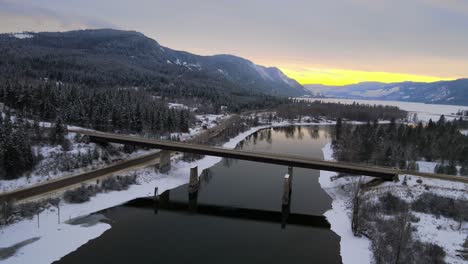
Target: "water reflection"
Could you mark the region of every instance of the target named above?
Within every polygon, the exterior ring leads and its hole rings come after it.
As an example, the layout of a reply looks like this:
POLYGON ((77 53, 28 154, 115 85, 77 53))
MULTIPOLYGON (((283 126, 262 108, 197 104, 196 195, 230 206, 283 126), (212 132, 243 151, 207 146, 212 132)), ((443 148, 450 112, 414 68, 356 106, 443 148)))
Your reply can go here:
POLYGON ((291 213, 290 205, 289 201, 282 204, 282 208, 281 212, 256 209, 242 208, 223 206, 208 204, 198 204, 198 190, 192 191, 188 187, 188 203, 170 199, 170 191, 167 191, 155 199, 145 198, 136 199, 124 205, 127 207, 154 209, 155 214, 162 210, 182 213, 187 212, 194 214, 204 215, 214 217, 223 217, 261 222, 281 223, 283 230, 287 224, 304 226, 316 228, 329 229, 330 225, 324 216, 318 216, 302 214, 291 213))
MULTIPOLYGON (((153 263, 158 262, 181 263, 195 262, 222 263, 274 263, 278 262, 295 263, 341 263, 339 252, 339 239, 329 228, 329 224, 322 214, 331 207, 331 200, 321 188, 317 181, 319 171, 297 168, 292 171, 284 166, 229 159, 224 160, 208 170, 203 171, 199 179, 188 184, 161 194, 156 198, 142 198, 102 212, 108 218, 112 220, 112 227, 100 237, 87 243, 74 252, 61 259, 59 263, 153 263), (285 173, 290 175, 292 181, 286 183, 285 173)), ((245 139, 238 147, 244 150, 277 153, 284 153, 315 158, 322 158, 322 147, 330 141, 330 127, 290 127, 261 130, 245 139)))

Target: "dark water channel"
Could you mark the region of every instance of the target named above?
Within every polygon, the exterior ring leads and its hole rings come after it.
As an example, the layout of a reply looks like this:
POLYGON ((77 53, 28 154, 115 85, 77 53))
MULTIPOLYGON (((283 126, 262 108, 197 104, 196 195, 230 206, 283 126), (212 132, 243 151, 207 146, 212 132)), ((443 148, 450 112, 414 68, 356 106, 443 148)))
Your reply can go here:
MULTIPOLYGON (((328 223, 322 214, 331 207, 331 199, 320 187, 318 181, 319 171, 297 168, 293 168, 293 181, 290 207, 285 209, 282 203, 284 176, 289 170, 284 166, 225 159, 203 173, 197 195, 189 195, 189 187, 184 185, 163 194, 157 202, 149 198, 143 198, 100 212, 112 221, 112 228, 99 237, 89 242, 56 263, 341 263, 339 252, 339 237, 331 231, 328 223)), ((243 141, 238 147, 246 150, 279 153, 318 158, 323 158, 322 147, 331 140, 330 132, 331 126, 310 126, 267 129, 257 132, 243 141)))

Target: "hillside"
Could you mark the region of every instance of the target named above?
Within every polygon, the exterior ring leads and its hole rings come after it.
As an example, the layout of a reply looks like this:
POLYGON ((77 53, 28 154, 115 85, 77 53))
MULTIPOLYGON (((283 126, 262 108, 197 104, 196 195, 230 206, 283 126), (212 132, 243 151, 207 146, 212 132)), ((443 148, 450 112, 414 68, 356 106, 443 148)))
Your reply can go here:
POLYGON ((0 76, 7 80, 12 76, 36 79, 44 78, 65 83, 77 83, 92 87, 103 86, 125 86, 149 87, 167 96, 181 94, 191 96, 203 96, 203 94, 212 92, 242 94, 248 93, 287 96, 300 96, 308 92, 295 81, 286 77, 278 68, 259 66, 248 60, 230 55, 200 56, 186 52, 173 50, 166 47, 138 32, 107 29, 60 32, 25 33, 17 34, 0 34, 0 76))
POLYGON ((451 81, 442 81, 430 83, 405 82, 388 84, 376 82, 367 82, 343 86, 306 85, 303 86, 314 94, 320 94, 329 97, 359 99, 368 99, 387 100, 400 101, 417 102, 437 104, 468 105, 468 79, 459 79, 451 81))

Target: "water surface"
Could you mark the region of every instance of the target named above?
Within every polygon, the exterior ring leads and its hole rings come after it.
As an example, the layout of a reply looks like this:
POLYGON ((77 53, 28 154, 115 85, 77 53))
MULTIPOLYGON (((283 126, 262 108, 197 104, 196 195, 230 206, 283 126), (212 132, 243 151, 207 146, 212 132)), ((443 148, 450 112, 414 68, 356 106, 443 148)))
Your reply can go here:
MULTIPOLYGON (((99 212, 112 221, 112 227, 101 236, 92 240, 56 263, 154 263, 158 262, 175 263, 277 263, 281 262, 294 263, 341 263, 339 252, 339 237, 330 230, 328 223, 322 214, 331 207, 331 199, 320 187, 318 181, 319 171, 307 169, 294 168, 290 207, 282 205, 284 176, 288 172, 288 168, 284 166, 228 159, 224 160, 204 172, 197 192, 189 194, 194 189, 184 185, 162 195, 158 202, 148 198, 134 200, 126 204, 99 212)), ((250 136, 237 146, 244 150, 286 154, 317 158, 323 158, 321 149, 330 139, 330 126, 309 126, 265 129, 250 136)))

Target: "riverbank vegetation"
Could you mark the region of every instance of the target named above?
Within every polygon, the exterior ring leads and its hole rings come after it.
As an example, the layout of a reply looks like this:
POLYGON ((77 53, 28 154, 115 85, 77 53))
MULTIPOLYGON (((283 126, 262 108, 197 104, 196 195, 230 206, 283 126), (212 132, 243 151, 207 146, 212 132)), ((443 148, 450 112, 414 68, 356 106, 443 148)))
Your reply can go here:
POLYGON ((361 196, 362 201, 359 207, 359 220, 354 232, 356 235, 363 235, 369 238, 372 242, 372 247, 375 263, 446 263, 445 259, 446 253, 441 246, 433 243, 421 242, 416 236, 418 228, 425 228, 417 226, 420 220, 417 213, 420 212, 452 218, 454 220, 459 221, 460 217, 464 218, 466 215, 463 210, 468 210, 468 206, 465 202, 428 193, 421 196, 413 202, 408 202, 394 195, 390 192, 385 192, 376 199, 371 199, 370 194, 361 196), (447 203, 458 206, 451 209, 446 207, 447 203), (460 210, 455 212, 455 208, 460 210))
POLYGON ((456 166, 460 166, 459 174, 468 175, 468 137, 463 135, 459 131, 459 121, 447 122, 443 116, 436 122, 430 121, 426 126, 421 123, 415 125, 397 124, 394 119, 388 124, 383 125, 376 122, 369 122, 365 125, 355 126, 344 123, 339 121, 336 127, 336 138, 333 142, 334 155, 337 160, 391 167, 410 170, 418 170, 418 166, 416 162, 420 160, 431 161, 436 161, 440 163, 435 169, 436 173, 452 174, 456 175, 458 171, 456 166))
POLYGON ((300 120, 304 117, 323 117, 323 118, 335 120, 339 118, 348 120, 357 121, 391 120, 392 119, 403 119, 407 117, 407 112, 393 106, 375 105, 368 105, 356 103, 350 104, 333 103, 318 101, 308 102, 310 101, 294 100, 289 103, 280 105, 276 108, 278 117, 286 119, 298 119, 300 120))

